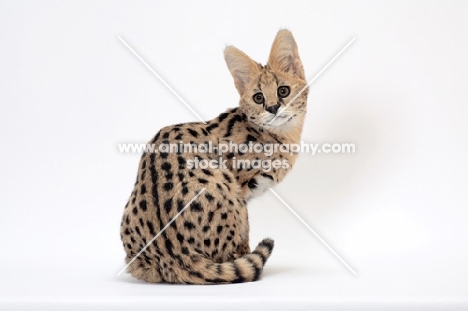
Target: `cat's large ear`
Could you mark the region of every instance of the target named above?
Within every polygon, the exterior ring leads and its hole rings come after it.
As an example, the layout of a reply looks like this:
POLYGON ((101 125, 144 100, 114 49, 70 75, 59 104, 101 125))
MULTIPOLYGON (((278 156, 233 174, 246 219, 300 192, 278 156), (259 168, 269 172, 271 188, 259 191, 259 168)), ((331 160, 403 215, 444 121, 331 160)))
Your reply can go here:
POLYGON ((293 74, 304 80, 305 78, 302 63, 299 57, 297 45, 293 36, 291 32, 287 30, 280 30, 276 36, 271 48, 268 64, 271 69, 285 72, 293 74))
POLYGON ((228 46, 224 51, 224 57, 229 70, 233 76, 235 85, 240 95, 242 96, 246 90, 247 85, 251 82, 251 79, 260 73, 259 65, 253 61, 250 57, 238 49, 232 46, 228 46))

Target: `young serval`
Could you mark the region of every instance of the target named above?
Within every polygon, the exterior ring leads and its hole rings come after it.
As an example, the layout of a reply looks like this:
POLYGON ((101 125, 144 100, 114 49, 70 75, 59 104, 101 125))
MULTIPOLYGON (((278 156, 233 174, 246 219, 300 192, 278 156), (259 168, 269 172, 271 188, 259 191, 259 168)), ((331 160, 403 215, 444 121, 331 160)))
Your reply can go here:
POLYGON ((150 142, 156 146, 185 143, 197 146, 212 144, 220 149, 216 152, 169 152, 166 148, 155 152, 145 152, 141 158, 136 184, 125 208, 121 226, 121 236, 126 253, 126 263, 130 262, 179 212, 183 211, 129 266, 127 271, 137 278, 150 282, 161 282, 195 284, 215 284, 257 281, 273 248, 273 240, 264 238, 251 253, 249 245, 249 231, 247 202, 282 180, 295 162, 297 154, 275 151, 269 157, 263 153, 244 152, 237 150, 220 153, 222 142, 236 144, 291 144, 299 142, 306 112, 307 90, 299 92, 307 85, 295 40, 288 30, 280 30, 274 40, 267 65, 262 66, 231 45, 225 49, 224 56, 240 96, 239 107, 228 110, 205 124, 200 122, 173 125, 161 129, 150 142), (205 160, 213 164, 218 163, 218 167, 195 165, 205 160), (205 190, 184 211, 183 209, 204 188, 205 190), (269 170, 262 165, 270 161, 269 170), (296 100, 287 105, 297 95, 296 100))

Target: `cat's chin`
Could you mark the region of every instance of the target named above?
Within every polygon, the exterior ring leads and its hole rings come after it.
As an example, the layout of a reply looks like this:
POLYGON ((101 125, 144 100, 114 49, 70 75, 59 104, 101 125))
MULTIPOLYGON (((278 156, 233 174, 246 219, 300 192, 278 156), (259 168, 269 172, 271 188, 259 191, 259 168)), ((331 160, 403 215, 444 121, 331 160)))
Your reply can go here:
POLYGON ((297 127, 302 127, 302 123, 304 118, 304 111, 298 111, 294 113, 284 113, 277 116, 270 114, 261 116, 260 120, 255 120, 255 121, 250 118, 249 117, 250 121, 261 129, 265 129, 274 132, 282 133, 283 132, 288 132, 292 130, 294 131, 297 127))
POLYGON ((297 115, 278 115, 280 116, 276 116, 276 118, 272 118, 269 122, 272 122, 267 125, 269 125, 275 127, 279 127, 287 125, 293 121, 296 116, 297 115), (273 120, 273 122, 270 121, 273 120))

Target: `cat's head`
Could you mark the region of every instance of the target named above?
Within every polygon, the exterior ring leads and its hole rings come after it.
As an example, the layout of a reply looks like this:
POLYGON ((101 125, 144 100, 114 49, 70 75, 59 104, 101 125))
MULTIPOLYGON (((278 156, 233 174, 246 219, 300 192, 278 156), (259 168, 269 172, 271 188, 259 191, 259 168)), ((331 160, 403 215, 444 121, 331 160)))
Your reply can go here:
POLYGON ((303 90, 307 83, 304 76, 303 67, 299 57, 297 45, 291 32, 287 30, 280 30, 277 35, 272 45, 268 62, 265 67, 255 62, 243 52, 232 46, 226 47, 224 54, 227 65, 234 79, 235 85, 240 95, 240 107, 247 117, 249 121, 265 129, 293 128, 302 124, 305 115, 308 89, 303 90))

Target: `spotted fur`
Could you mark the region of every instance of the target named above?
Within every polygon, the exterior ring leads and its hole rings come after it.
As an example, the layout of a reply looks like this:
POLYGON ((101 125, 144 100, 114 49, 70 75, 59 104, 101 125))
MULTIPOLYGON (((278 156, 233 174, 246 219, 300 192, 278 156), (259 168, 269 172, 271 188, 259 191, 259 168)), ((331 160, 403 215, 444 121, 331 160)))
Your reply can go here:
MULTIPOLYGON (((297 154, 275 152, 270 158, 261 153, 243 153, 238 151, 220 155, 226 163, 226 168, 188 168, 188 162, 193 159, 208 160, 218 159, 218 153, 178 153, 172 152, 144 153, 141 157, 137 179, 134 189, 125 208, 121 225, 121 236, 126 254, 126 263, 130 262, 160 231, 169 222, 205 187, 204 192, 164 231, 149 246, 126 270, 135 277, 150 282, 159 282, 197 284, 216 284, 257 281, 273 248, 273 240, 264 238, 252 252, 249 246, 249 229, 247 207, 248 201, 282 180, 295 162, 297 154), (233 161, 242 159, 275 160, 288 161, 289 167, 272 168, 268 173, 259 168, 233 166, 233 161)), ((268 124, 278 110, 283 107, 306 86, 304 74, 294 38, 288 30, 281 30, 275 38, 267 65, 263 66, 250 59, 246 54, 231 46, 226 48, 224 53, 226 62, 240 96, 239 107, 228 110, 205 124, 199 122, 173 125, 161 129, 149 143, 157 145, 172 143, 217 144, 222 142, 245 143, 298 143, 306 111, 307 91, 302 92, 294 102, 272 123, 268 124), (277 94, 280 86, 290 87, 290 95, 283 99, 277 94), (257 92, 262 94, 265 102, 258 104, 252 99, 257 92)))

